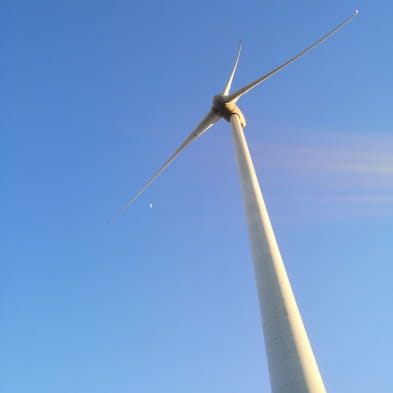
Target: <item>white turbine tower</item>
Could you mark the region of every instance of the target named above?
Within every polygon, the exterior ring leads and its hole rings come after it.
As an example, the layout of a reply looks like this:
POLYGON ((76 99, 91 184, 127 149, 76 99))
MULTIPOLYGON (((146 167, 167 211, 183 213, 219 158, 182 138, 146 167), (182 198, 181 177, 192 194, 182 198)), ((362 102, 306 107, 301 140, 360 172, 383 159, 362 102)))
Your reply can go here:
POLYGON ((165 163, 133 198, 118 212, 112 218, 117 216, 135 201, 186 147, 204 133, 222 117, 231 123, 239 171, 253 257, 257 288, 262 318, 266 352, 268 363, 272 393, 326 393, 325 388, 293 293, 280 253, 270 221, 244 134, 243 129, 246 124, 244 116, 236 103, 240 97, 330 37, 350 21, 359 13, 356 9, 354 14, 313 44, 286 62, 253 82, 230 94, 231 85, 236 70, 240 54, 240 47, 231 73, 222 94, 215 96, 211 110, 165 163))

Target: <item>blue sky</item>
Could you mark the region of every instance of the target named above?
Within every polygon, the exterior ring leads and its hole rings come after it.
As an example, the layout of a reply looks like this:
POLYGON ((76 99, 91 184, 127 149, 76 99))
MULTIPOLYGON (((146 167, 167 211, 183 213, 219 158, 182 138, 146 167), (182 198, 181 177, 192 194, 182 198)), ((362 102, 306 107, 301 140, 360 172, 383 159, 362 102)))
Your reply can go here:
POLYGON ((248 121, 246 132, 276 235, 328 392, 393 392, 391 373, 393 186, 393 146, 391 98, 393 83, 392 26, 393 4, 389 1, 268 1, 184 2, 72 1, 65 2, 33 1, 3 1, 0 14, 2 42, 1 143, 3 217, 0 278, 1 332, 0 388, 3 393, 212 392, 270 392, 257 300, 236 164, 228 125, 223 120, 185 151, 164 174, 132 207, 110 225, 105 220, 123 205, 176 148, 210 107, 212 95, 222 91, 240 39, 244 46, 233 88, 237 88, 284 62, 359 8, 359 16, 334 37, 239 101, 248 121))

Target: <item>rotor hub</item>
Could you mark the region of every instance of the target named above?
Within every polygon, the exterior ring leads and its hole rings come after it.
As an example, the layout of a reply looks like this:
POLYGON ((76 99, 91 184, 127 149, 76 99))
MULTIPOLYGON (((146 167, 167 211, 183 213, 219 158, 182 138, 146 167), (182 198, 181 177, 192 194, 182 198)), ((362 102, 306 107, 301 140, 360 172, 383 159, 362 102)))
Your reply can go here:
POLYGON ((212 110, 221 116, 229 122, 232 115, 237 115, 243 128, 246 126, 246 121, 244 116, 242 112, 238 106, 233 102, 227 102, 225 96, 221 95, 217 95, 213 97, 213 103, 212 110))

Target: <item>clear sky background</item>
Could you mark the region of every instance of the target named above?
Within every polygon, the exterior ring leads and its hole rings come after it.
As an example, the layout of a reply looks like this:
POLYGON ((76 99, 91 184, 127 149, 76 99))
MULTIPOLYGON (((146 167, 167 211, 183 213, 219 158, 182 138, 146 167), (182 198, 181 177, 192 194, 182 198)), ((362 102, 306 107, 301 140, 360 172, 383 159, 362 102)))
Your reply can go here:
POLYGON ((392 374, 393 134, 392 130, 393 8, 392 1, 338 0, 214 1, 10 1, 4 0, 0 8, 1 58, 1 203, 2 207, 0 297, 1 328, 0 389, 2 393, 202 393, 270 392, 257 299, 236 163, 229 127, 223 120, 185 151, 153 186, 130 208, 110 225, 105 220, 124 204, 176 148, 210 108, 212 96, 223 90, 240 39, 244 48, 233 87, 238 88, 282 63, 359 9, 359 16, 331 39, 239 101, 248 121, 246 132, 276 235, 328 392, 392 393, 392 374))

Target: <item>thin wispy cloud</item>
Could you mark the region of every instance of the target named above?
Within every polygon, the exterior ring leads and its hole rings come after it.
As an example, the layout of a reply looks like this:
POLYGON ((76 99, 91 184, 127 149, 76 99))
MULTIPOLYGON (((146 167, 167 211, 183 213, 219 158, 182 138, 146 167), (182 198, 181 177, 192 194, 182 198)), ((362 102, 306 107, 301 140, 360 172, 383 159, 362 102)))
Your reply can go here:
POLYGON ((304 132, 296 141, 293 137, 287 138, 282 134, 282 142, 273 142, 263 143, 258 146, 255 161, 258 166, 268 168, 276 174, 269 179, 280 186, 284 195, 285 185, 305 189, 296 197, 315 203, 353 205, 375 205, 380 208, 383 204, 385 209, 393 213, 393 135, 382 136, 328 133, 309 133, 309 138, 304 132))

